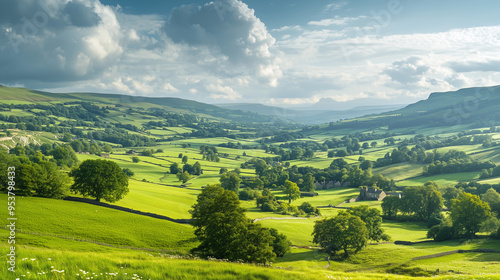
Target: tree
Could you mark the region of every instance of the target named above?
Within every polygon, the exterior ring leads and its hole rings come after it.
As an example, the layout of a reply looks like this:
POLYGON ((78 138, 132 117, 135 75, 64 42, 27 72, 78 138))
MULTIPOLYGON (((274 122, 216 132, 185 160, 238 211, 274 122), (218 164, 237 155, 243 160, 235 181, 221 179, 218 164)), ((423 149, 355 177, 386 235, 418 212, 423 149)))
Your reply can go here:
POLYGON ((370 143, 371 148, 372 147, 376 147, 378 143, 375 141, 374 141, 370 143))
POLYGON ((335 152, 333 149, 332 151, 328 151, 327 156, 329 158, 333 158, 335 156, 335 152))
POLYGON ((359 166, 360 169, 363 170, 367 170, 371 168, 373 168, 373 162, 369 160, 364 160, 364 162, 363 160, 359 166))
POLYGON ((137 163, 141 161, 140 160, 138 157, 133 157, 131 158, 133 163, 137 163))
POLYGON ((474 237, 476 233, 480 230, 481 224, 488 219, 491 215, 490 207, 487 202, 484 202, 480 200, 479 196, 463 192, 462 192, 458 198, 459 199, 452 199, 451 212, 451 218, 453 223, 453 227, 455 228, 458 234, 470 238, 474 237))
POLYGON ((119 166, 115 162, 107 160, 86 160, 77 168, 72 170, 70 174, 74 179, 74 183, 70 189, 74 192, 79 193, 85 196, 89 196, 93 197, 98 201, 103 199, 109 202, 115 202, 123 198, 128 192, 128 178, 119 166))
POLYGON ((294 183, 288 180, 286 180, 283 186, 283 193, 287 195, 289 202, 290 205, 291 203, 291 201, 300 198, 300 190, 296 183, 294 183))
POLYGON ((362 148, 365 149, 367 149, 371 146, 367 143, 369 142, 365 142, 362 144, 362 148))
POLYGON ((265 263, 271 261, 275 256, 272 245, 274 239, 269 230, 251 222, 245 216, 246 209, 240 206, 240 201, 233 191, 223 189, 219 184, 206 186, 198 196, 197 201, 190 210, 193 220, 192 224, 195 229, 195 234, 201 243, 198 247, 191 251, 203 257, 213 257, 221 259, 238 260, 249 262, 265 263))
POLYGON ((314 192, 316 187, 314 182, 314 178, 311 173, 309 173, 304 176, 302 187, 303 185, 303 190, 307 192, 314 192))
POLYGON ((491 210, 497 213, 498 214, 500 214, 500 195, 495 189, 491 188, 481 195, 482 200, 486 202, 490 205, 491 210))
POLYGON ((290 250, 291 243, 284 234, 280 234, 275 228, 271 228, 269 230, 270 234, 274 237, 273 244, 272 242, 273 251, 277 257, 283 257, 286 252, 287 254, 290 250))
POLYGON ((131 177, 135 175, 135 174, 132 170, 128 168, 124 168, 123 171, 128 177, 131 177))
POLYGON ((392 137, 390 137, 386 139, 385 138, 384 143, 386 143, 388 145, 394 145, 395 143, 395 139, 392 137))
POLYGON ((371 208, 367 205, 355 206, 346 211, 352 215, 359 216, 365 224, 368 231, 368 239, 372 240, 377 242, 381 240, 388 240, 388 236, 386 235, 381 227, 382 225, 382 220, 380 210, 375 208, 371 208))
POLYGON ((396 196, 387 196, 383 199, 382 203, 381 207, 382 207, 383 214, 389 218, 392 218, 397 216, 398 211, 400 208, 400 198, 396 196))
POLYGON ((78 164, 78 159, 74 151, 71 147, 70 145, 66 145, 62 146, 58 146, 54 149, 50 151, 50 155, 52 155, 56 161, 56 162, 58 166, 62 166, 64 165, 70 167, 74 166, 78 164))
POLYGON ((221 169, 220 167, 219 174, 222 174, 229 171, 228 170, 226 167, 222 167, 221 169))
POLYGON ((196 162, 193 166, 192 170, 193 175, 201 175, 201 164, 198 162, 196 162))
POLYGON ((237 194, 239 190, 240 186, 241 179, 239 178, 238 174, 231 172, 225 172, 227 173, 223 173, 220 179, 221 187, 227 190, 230 190, 237 194))
POLYGON ((344 211, 339 211, 335 217, 318 221, 315 222, 313 234, 313 242, 320 245, 329 256, 334 256, 337 251, 344 250, 344 256, 348 258, 349 251, 354 250, 355 253, 359 251, 366 246, 368 239, 368 231, 363 221, 358 217, 350 214, 344 211))
POLYGON ((178 181, 182 181, 182 183, 186 183, 190 178, 190 174, 186 171, 182 172, 178 172, 177 174, 177 178, 180 180, 178 181))
POLYGON ((401 199, 400 210, 407 213, 414 213, 418 219, 423 221, 427 221, 433 213, 441 211, 443 204, 443 200, 440 192, 436 188, 437 184, 433 182, 426 182, 424 186, 420 186, 408 187, 404 189, 403 194, 403 198, 401 199))
POLYGON ((188 156, 183 156, 182 159, 182 163, 185 164, 188 162, 188 156))
POLYGON ((180 170, 178 163, 172 163, 174 164, 170 165, 169 170, 170 170, 170 174, 177 174, 180 170))

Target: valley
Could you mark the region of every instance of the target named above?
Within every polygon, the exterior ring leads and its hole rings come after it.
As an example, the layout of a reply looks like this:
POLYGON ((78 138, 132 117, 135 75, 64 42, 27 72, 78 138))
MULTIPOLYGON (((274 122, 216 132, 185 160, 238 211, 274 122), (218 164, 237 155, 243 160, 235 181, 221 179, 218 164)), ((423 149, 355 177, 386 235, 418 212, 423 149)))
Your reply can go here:
MULTIPOLYGON (((500 191, 500 175, 496 170, 500 163, 500 150, 499 87, 477 88, 445 93, 434 93, 427 99, 401 109, 345 120, 313 125, 302 124, 278 117, 230 109, 182 99, 154 98, 113 95, 41 92, 22 88, 0 87, 0 150, 27 162, 36 157, 56 163, 62 175, 70 173, 77 165, 51 151, 61 146, 73 151, 79 165, 86 160, 105 159, 133 172, 128 179, 128 194, 116 202, 100 202, 179 220, 192 218, 190 211, 207 185, 221 183, 222 174, 237 173, 240 204, 246 211, 246 217, 267 228, 278 229, 291 243, 290 252, 263 265, 199 258, 190 251, 200 245, 193 226, 88 203, 28 195, 16 195, 16 204, 16 279, 179 279, 405 279, 409 277, 441 279, 496 279, 500 270, 500 241, 490 232, 480 231, 472 238, 461 237, 438 242, 428 237, 428 222, 416 219, 411 211, 401 210, 399 219, 389 217, 382 206, 383 200, 363 200, 342 204, 359 196, 361 187, 379 188, 387 193, 406 194, 404 190, 433 182, 444 203, 438 212, 447 217, 451 214, 448 204, 459 196, 446 196, 447 191, 458 190, 482 197, 489 188, 500 191), (332 256, 330 266, 327 253, 312 238, 316 221, 338 216, 339 212, 366 204, 384 214, 381 227, 391 240, 370 241, 362 250, 345 258, 340 255, 332 256), (282 187, 287 180, 297 184, 303 196, 292 200, 288 208, 282 207, 289 200, 282 187), (171 168, 175 163, 190 175, 183 183, 171 168), (321 214, 305 213, 300 207, 304 202, 316 207, 321 214), (345 185, 320 190, 321 182, 337 182, 345 185), (265 188, 274 200, 258 204, 265 188), (263 203, 269 204, 275 211, 263 211, 263 203), (196 163, 201 166, 200 172, 190 171, 196 163), (308 179, 309 173, 315 186, 311 191, 308 179), (251 194, 249 199, 241 196, 243 191, 251 194), (415 242, 410 245, 402 245, 400 241, 415 242), (457 253, 435 255, 453 251, 457 253)), ((0 268, 0 278, 10 280, 6 265, 0 268)), ((4 259, 9 250, 8 243, 2 242, 0 250, 4 259)), ((0 217, 8 217, 7 207, 0 207, 0 217)), ((10 234, 4 226, 0 232, 4 241, 10 234)), ((70 197, 84 198, 81 194, 67 192, 70 197)), ((7 201, 7 193, 1 193, 1 201, 7 201)))

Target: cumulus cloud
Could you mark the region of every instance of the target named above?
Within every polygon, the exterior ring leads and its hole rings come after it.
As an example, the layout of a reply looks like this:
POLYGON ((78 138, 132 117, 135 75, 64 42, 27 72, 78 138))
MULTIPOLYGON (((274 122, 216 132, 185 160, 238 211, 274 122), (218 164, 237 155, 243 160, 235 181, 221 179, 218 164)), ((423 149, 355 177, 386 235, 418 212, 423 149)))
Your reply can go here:
POLYGON ((241 95, 235 91, 235 90, 228 86, 224 86, 220 84, 210 84, 206 86, 206 90, 210 92, 211 92, 210 97, 214 99, 232 100, 236 100, 242 97, 241 96, 241 95))
POLYGON ((413 56, 399 61, 393 62, 383 73, 388 75, 392 80, 404 84, 415 83, 421 80, 424 74, 425 74, 429 71, 430 67, 424 63, 424 60, 419 57, 413 56))
POLYGON ((9 0, 0 2, 0 59, 2 63, 0 67, 0 75, 4 81, 13 82, 29 80, 49 82, 59 82, 90 79, 96 77, 107 69, 109 65, 115 63, 124 50, 120 45, 121 34, 120 27, 113 10, 97 1, 85 0, 64 1, 56 0, 9 0))
POLYGON ((204 60, 203 63, 212 66, 226 60, 233 67, 240 67, 241 72, 250 67, 261 79, 266 79, 271 86, 277 86, 277 81, 282 75, 280 68, 271 50, 276 40, 269 33, 265 25, 255 16, 254 11, 241 1, 235 0, 221 0, 208 3, 202 6, 190 5, 184 5, 173 10, 168 21, 163 28, 164 32, 174 43, 183 44, 199 49, 206 49, 213 56, 212 60, 204 60))

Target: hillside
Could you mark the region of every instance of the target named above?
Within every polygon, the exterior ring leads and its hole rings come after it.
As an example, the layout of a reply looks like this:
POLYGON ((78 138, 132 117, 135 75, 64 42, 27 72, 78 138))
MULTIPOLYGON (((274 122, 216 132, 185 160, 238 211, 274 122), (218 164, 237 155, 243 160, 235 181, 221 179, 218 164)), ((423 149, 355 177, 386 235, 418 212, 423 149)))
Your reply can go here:
MULTIPOLYGON (((45 279, 60 279, 81 273, 118 273, 116 279, 134 279, 130 275, 136 274, 148 279, 324 279, 346 278, 359 279, 405 279, 411 275, 435 275, 437 280, 462 277, 486 279, 500 270, 497 253, 481 252, 485 249, 500 250, 500 242, 491 238, 434 242, 427 237, 427 223, 402 213, 401 220, 383 218, 380 228, 392 238, 388 243, 369 245, 347 258, 334 257, 328 267, 327 254, 313 241, 312 234, 316 221, 334 217, 343 209, 366 205, 381 212, 382 201, 359 201, 343 204, 359 195, 359 187, 376 185, 389 193, 433 181, 442 195, 449 189, 461 189, 480 196, 491 187, 499 191, 500 135, 494 120, 484 117, 491 125, 470 131, 471 122, 451 127, 421 121, 454 99, 453 93, 435 93, 428 99, 393 112, 307 127, 284 122, 239 122, 235 120, 256 114, 180 99, 135 97, 92 93, 49 93, 19 88, 0 87, 0 145, 8 149, 12 157, 18 157, 35 165, 40 161, 53 162, 64 174, 86 160, 106 159, 129 171, 129 193, 118 202, 84 203, 79 193, 67 193, 74 197, 62 200, 17 195, 16 210, 20 218, 17 224, 19 274, 51 272, 45 279), (209 184, 218 184, 224 171, 236 173, 241 180, 238 197, 247 218, 267 228, 275 228, 293 244, 290 251, 266 267, 197 259, 187 253, 198 244, 191 225, 185 223, 200 193, 209 184), (313 178, 316 196, 297 197, 288 208, 280 207, 289 200, 280 185, 288 179, 297 185, 300 191, 307 191, 305 182, 308 177, 313 178), (350 182, 346 185, 322 190, 314 181, 350 182), (270 211, 256 204, 264 189, 268 188, 270 211), (438 156, 456 150, 445 163, 458 168, 453 170, 438 162, 438 156), (300 205, 308 204, 320 210, 320 216, 299 210, 300 205), (395 126, 397 122, 409 121, 414 117, 421 122, 413 126, 395 126), (441 171, 427 172, 430 163, 443 167, 441 171), (184 170, 190 174, 186 182, 176 175, 184 170), (79 162, 56 153, 61 148, 79 162), (456 250, 479 250, 460 254, 456 250), (228 111, 237 118, 226 118, 228 111), (200 173, 193 170, 198 163, 200 173), (492 170, 482 170, 484 164, 492 170), (406 241, 406 246, 394 241, 406 241), (176 164, 179 171, 171 171, 176 164)), ((249 107, 262 112, 279 109, 256 104, 249 107)), ((481 102, 477 111, 492 107, 481 102)), ((464 91, 459 96, 466 98, 474 93, 464 91)), ((20 179, 24 165, 15 169, 20 179)), ((5 268, 0 274, 0 278, 7 279, 5 268)), ((374 107, 361 107, 358 111, 368 111, 374 107)), ((2 244, 0 250, 8 252, 7 244, 2 244)), ((481 231, 477 235, 483 237, 489 232, 481 231)), ((2 230, 1 236, 7 236, 8 230, 2 230)), ((0 214, 7 215, 5 206, 0 214)), ((16 188, 23 185, 17 180, 16 188)))
POLYGON ((404 108, 383 113, 351 119, 345 122, 336 123, 334 126, 329 128, 374 129, 386 126, 389 130, 406 128, 409 132, 419 128, 464 126, 459 129, 467 128, 484 127, 492 125, 500 121, 500 112, 497 110, 500 105, 500 86, 493 86, 491 87, 481 87, 462 89, 456 91, 431 93, 428 98, 409 105, 404 108))
POLYGON ((245 122, 270 122, 278 119, 269 117, 269 116, 245 112, 239 112, 195 101, 168 97, 151 97, 111 94, 89 93, 54 93, 21 88, 15 88, 2 86, 0 89, 0 103, 13 104, 53 104, 69 102, 89 102, 104 106, 114 106, 117 104, 128 107, 137 108, 161 108, 174 113, 194 114, 203 117, 207 117, 226 121, 245 122))
POLYGON ((343 119, 350 119, 367 115, 378 114, 398 109, 405 105, 391 105, 369 106, 354 107, 349 109, 343 109, 339 110, 338 108, 346 108, 346 106, 339 102, 336 106, 332 106, 330 110, 322 109, 319 110, 306 107, 293 108, 286 108, 271 106, 260 104, 235 103, 225 104, 217 104, 218 107, 234 110, 251 112, 273 116, 282 119, 286 119, 294 122, 306 124, 321 124, 329 122, 334 122, 343 119))

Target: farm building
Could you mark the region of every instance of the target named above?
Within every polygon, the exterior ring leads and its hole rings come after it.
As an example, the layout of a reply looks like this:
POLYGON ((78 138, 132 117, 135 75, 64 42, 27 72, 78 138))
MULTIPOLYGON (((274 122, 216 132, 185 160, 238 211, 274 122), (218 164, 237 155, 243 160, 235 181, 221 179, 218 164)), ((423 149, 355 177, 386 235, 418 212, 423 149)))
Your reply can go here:
POLYGON ((377 189, 365 187, 361 187, 360 192, 358 199, 359 200, 375 200, 382 201, 387 195, 384 191, 377 189))

